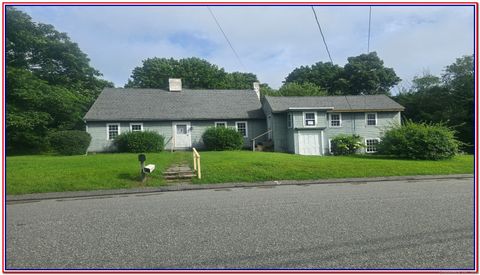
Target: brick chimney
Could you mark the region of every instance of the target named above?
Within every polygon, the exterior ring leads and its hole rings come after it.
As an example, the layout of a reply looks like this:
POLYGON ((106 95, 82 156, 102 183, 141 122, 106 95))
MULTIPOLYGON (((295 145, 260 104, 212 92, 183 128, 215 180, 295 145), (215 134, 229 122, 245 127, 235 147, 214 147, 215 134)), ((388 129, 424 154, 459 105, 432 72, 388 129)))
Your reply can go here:
POLYGON ((169 91, 172 92, 181 92, 182 88, 182 83, 181 79, 177 78, 169 78, 169 91))

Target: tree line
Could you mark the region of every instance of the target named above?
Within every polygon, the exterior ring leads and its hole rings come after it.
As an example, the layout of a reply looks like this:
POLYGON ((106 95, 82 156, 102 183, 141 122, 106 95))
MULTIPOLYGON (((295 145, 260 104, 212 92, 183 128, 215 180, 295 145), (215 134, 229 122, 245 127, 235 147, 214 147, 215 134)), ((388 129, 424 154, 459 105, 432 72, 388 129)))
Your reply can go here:
MULTIPOLYGON (((48 150, 48 136, 52 133, 63 130, 75 129, 84 130, 84 123, 82 118, 104 87, 113 87, 113 83, 103 79, 99 71, 90 66, 88 56, 64 33, 58 32, 53 26, 34 22, 29 15, 12 7, 6 7, 6 93, 7 109, 6 120, 7 154, 37 153, 48 150)), ((412 87, 392 97, 405 107, 404 117, 414 121, 441 122, 456 129, 460 140, 465 143, 468 150, 473 148, 474 85, 473 66, 473 56, 464 56, 445 68, 445 73, 440 76, 426 75, 414 78, 412 87)), ((392 68, 385 67, 383 61, 373 52, 348 58, 344 67, 325 61, 297 68, 287 75, 283 84, 279 89, 273 89, 266 84, 261 84, 262 95, 281 96, 352 95, 384 94, 391 96, 391 89, 401 81, 392 68)), ((256 74, 241 72, 227 72, 222 68, 196 57, 179 59, 154 57, 144 60, 141 66, 134 68, 124 88, 151 88, 168 89, 168 77, 182 78, 182 87, 190 89, 252 89, 252 83, 258 81, 256 74)))

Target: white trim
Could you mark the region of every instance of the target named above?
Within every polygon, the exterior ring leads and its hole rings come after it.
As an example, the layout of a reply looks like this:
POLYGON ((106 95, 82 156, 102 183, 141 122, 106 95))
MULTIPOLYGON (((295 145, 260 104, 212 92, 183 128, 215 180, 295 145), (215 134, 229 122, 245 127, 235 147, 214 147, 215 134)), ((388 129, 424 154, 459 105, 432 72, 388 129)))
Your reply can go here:
POLYGON ((117 136, 121 134, 121 132, 120 123, 106 123, 106 139, 108 140, 112 140, 114 139, 110 139, 109 132, 109 126, 114 125, 118 126, 117 135, 117 136))
POLYGON ((340 113, 329 113, 329 117, 328 124, 330 128, 338 128, 342 127, 342 114, 340 113), (332 120, 331 116, 333 115, 339 115, 339 126, 333 126, 331 125, 332 121, 332 120))
POLYGON ((332 154, 332 148, 331 143, 332 139, 328 139, 328 144, 329 154, 332 154))
POLYGON ((143 123, 139 122, 137 123, 133 122, 135 123, 129 123, 129 130, 133 132, 134 132, 132 128, 132 125, 140 125, 141 127, 140 132, 143 132, 144 130, 143 123))
POLYGON ((235 124, 236 131, 238 132, 238 123, 245 123, 245 135, 242 137, 248 137, 248 122, 246 121, 236 121, 235 124))
POLYGON ((217 124, 220 124, 221 123, 225 124, 225 128, 228 128, 228 125, 227 121, 216 121, 214 122, 215 128, 217 128, 217 124))
POLYGON ((292 113, 288 113, 287 116, 287 127, 288 129, 292 129, 293 128, 294 120, 293 122, 294 118, 292 113))
POLYGON ((320 141, 321 145, 320 143, 321 149, 321 155, 323 156, 325 155, 324 144, 324 132, 322 129, 321 134, 321 143, 320 141))
POLYGON ((288 110, 332 110, 335 108, 333 107, 289 107, 288 110))
POLYGON ((369 153, 368 154, 372 153, 376 153, 378 151, 378 147, 376 151, 368 152, 368 149, 367 140, 377 140, 379 144, 380 142, 380 138, 365 138, 364 142, 366 147, 365 148, 365 153, 369 153))
POLYGON ((367 112, 369 113, 365 113, 365 125, 368 127, 373 127, 378 125, 378 116, 377 112, 367 112), (369 125, 368 122, 368 115, 370 114, 374 114, 375 116, 375 125, 369 125))
POLYGON ((303 117, 303 126, 306 127, 316 127, 317 125, 317 120, 318 122, 317 116, 317 112, 304 112, 302 113, 303 117), (309 114, 312 113, 314 114, 314 125, 306 125, 306 114, 309 114))

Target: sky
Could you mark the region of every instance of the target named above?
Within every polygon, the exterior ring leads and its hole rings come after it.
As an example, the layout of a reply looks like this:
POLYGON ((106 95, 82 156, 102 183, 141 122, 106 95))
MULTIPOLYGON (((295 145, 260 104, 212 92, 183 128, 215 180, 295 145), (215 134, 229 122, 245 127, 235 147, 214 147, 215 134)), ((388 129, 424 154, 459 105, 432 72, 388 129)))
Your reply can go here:
MULTIPOLYGON (((105 79, 113 82, 116 87, 122 87, 128 80, 134 68, 142 65, 142 60, 154 57, 176 58, 200 57, 230 72, 237 71, 255 73, 262 83, 278 88, 293 69, 321 61, 329 62, 328 56, 310 6, 210 6, 238 55, 238 60, 223 36, 206 6, 23 6, 18 9, 26 12, 37 22, 52 24, 56 29, 69 35, 90 58, 92 66, 100 71, 105 79)), ((474 51, 474 11, 472 6, 372 6, 370 51, 376 51, 386 67, 392 67, 403 81, 392 90, 394 94, 402 87, 409 87, 413 77, 428 73, 441 75, 445 67, 464 55, 471 55, 474 51)), ((367 53, 369 6, 316 6, 315 9, 334 63, 343 66, 349 57, 367 53)))

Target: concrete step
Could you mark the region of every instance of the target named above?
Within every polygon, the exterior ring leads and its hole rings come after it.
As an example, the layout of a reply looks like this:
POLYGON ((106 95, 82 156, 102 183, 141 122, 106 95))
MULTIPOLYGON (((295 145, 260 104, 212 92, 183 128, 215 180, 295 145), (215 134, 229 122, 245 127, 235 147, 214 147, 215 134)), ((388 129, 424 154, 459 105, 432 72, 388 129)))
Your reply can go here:
POLYGON ((167 171, 162 174, 167 175, 173 175, 186 174, 190 174, 194 172, 191 170, 186 170, 184 171, 167 171))
POLYGON ((194 175, 196 174, 191 173, 187 174, 186 172, 185 174, 171 175, 164 175, 164 179, 170 180, 171 179, 190 179, 196 176, 194 175))

